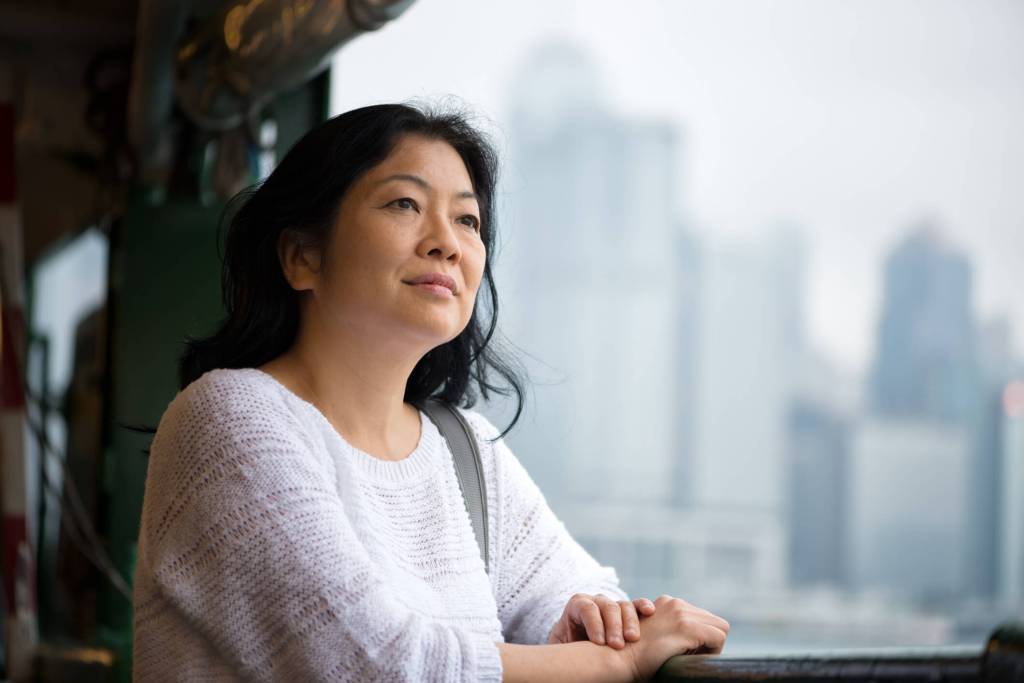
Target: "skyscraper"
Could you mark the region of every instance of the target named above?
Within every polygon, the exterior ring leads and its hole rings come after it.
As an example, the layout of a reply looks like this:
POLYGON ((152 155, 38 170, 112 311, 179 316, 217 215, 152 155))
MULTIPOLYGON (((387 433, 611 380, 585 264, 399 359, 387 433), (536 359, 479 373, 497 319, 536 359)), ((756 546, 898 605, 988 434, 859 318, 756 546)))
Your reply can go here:
POLYGON ((898 595, 915 599, 934 609, 953 607, 953 599, 961 597, 968 563, 974 560, 965 553, 968 534, 968 476, 970 443, 968 433, 961 425, 928 419, 875 417, 864 420, 853 435, 849 473, 850 489, 848 553, 851 585, 859 589, 887 589, 898 595))
POLYGON ((943 242, 933 224, 924 221, 891 254, 886 262, 883 307, 869 393, 869 409, 874 414, 889 417, 933 418, 968 423, 975 418, 977 395, 976 327, 971 306, 971 267, 966 256, 943 242))
POLYGON ((678 374, 675 400, 677 407, 677 444, 674 468, 673 504, 680 508, 692 507, 696 501, 696 487, 693 475, 695 463, 695 430, 698 401, 697 391, 700 363, 697 341, 700 324, 699 318, 702 281, 700 244, 692 230, 680 231, 678 238, 678 266, 677 275, 679 279, 677 306, 678 374))
POLYGON ((1003 407, 1006 418, 1004 429, 1003 448, 1002 507, 1000 516, 1001 546, 999 579, 999 596, 1010 610, 1024 609, 1024 381, 1018 380, 1007 383, 1003 395, 1003 407))
POLYGON ((693 440, 688 459, 691 503, 697 518, 726 521, 737 537, 760 538, 762 543, 726 544, 709 537, 703 551, 703 581, 710 584, 728 576, 733 582, 732 590, 755 587, 768 590, 781 584, 786 575, 786 452, 788 445, 788 421, 798 360, 803 344, 802 315, 803 241, 798 231, 783 227, 751 241, 705 240, 701 248, 696 321, 693 440))
POLYGON ((893 249, 885 265, 884 295, 875 355, 868 390, 868 414, 857 427, 851 452, 851 500, 849 549, 853 583, 860 587, 887 587, 935 604, 949 606, 951 598, 962 597, 974 579, 969 572, 986 573, 995 560, 990 551, 985 554, 978 540, 992 529, 971 527, 985 517, 976 508, 996 492, 978 488, 995 477, 978 475, 978 470, 992 464, 979 457, 979 444, 983 441, 982 390, 977 344, 978 334, 971 302, 972 274, 968 257, 945 242, 932 222, 924 221, 893 249))
POLYGON ((970 543, 966 552, 976 559, 969 565, 967 589, 974 595, 981 597, 997 596, 1002 498, 1004 492, 1000 482, 1004 480, 1004 439, 1007 434, 1005 426, 1009 418, 1004 409, 1004 389, 1013 374, 1012 336, 1009 321, 1004 318, 997 318, 986 322, 979 337, 979 360, 982 370, 979 385, 979 415, 977 423, 974 460, 971 468, 970 543))
POLYGON ((847 420, 827 404, 800 396, 793 404, 789 425, 786 508, 789 522, 788 555, 789 578, 794 585, 841 584, 846 580, 846 549, 843 542, 846 530, 846 517, 848 427, 847 420))
POLYGON ((702 260, 699 322, 696 432, 693 463, 694 494, 697 504, 708 508, 745 509, 752 514, 782 518, 788 419, 802 343, 802 315, 803 244, 797 231, 782 229, 748 242, 717 240, 706 245, 702 260))
POLYGON ((641 495, 648 502, 668 501, 672 496, 676 433, 677 299, 677 229, 673 197, 679 190, 675 165, 676 129, 667 122, 624 118, 603 105, 600 78, 588 57, 569 44, 542 45, 529 59, 512 91, 508 158, 503 189, 509 203, 499 277, 510 285, 505 299, 509 337, 538 361, 531 369, 541 380, 532 390, 537 404, 519 432, 510 438, 521 458, 552 495, 570 500, 635 500, 641 495))

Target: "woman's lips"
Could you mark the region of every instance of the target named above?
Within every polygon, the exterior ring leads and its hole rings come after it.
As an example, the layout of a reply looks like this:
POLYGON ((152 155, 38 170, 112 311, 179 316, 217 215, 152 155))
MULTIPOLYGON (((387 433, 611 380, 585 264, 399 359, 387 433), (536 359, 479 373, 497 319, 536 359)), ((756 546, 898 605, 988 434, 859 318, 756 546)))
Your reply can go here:
POLYGON ((411 286, 444 298, 449 298, 453 297, 453 292, 448 288, 442 285, 434 284, 425 283, 421 284, 412 284, 411 286))

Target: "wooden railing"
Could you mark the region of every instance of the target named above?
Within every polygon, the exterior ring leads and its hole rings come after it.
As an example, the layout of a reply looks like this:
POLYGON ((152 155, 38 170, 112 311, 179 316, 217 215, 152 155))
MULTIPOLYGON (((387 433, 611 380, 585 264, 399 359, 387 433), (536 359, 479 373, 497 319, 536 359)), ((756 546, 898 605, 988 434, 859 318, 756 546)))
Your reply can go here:
POLYGON ((768 681, 790 683, 808 683, 814 681, 842 681, 860 683, 954 682, 959 683, 1024 683, 1024 622, 1013 622, 1001 626, 994 631, 983 648, 942 647, 930 648, 898 648, 871 650, 837 650, 798 654, 753 656, 701 655, 678 656, 669 659, 656 674, 654 680, 659 682, 694 681, 768 681))

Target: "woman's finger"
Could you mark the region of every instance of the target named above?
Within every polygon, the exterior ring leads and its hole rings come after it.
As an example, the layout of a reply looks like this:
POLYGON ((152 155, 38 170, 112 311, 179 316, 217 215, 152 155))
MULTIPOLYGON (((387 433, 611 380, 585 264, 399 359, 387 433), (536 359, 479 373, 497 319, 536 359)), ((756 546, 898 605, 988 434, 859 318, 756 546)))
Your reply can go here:
POLYGON ((573 610, 576 622, 582 624, 586 632, 588 639, 598 644, 605 644, 605 630, 602 611, 590 596, 586 596, 573 602, 573 610))
POLYGON ((724 646, 727 636, 726 632, 714 625, 705 623, 701 625, 701 633, 703 640, 702 653, 713 654, 720 654, 724 646))
POLYGON ((654 603, 655 608, 663 603, 679 599, 689 613, 700 621, 711 624, 722 630, 727 634, 729 630, 729 625, 726 620, 701 607, 692 604, 680 598, 676 598, 667 594, 663 594, 658 597, 654 603))
POLYGON ((660 607, 664 603, 669 602, 675 598, 672 596, 667 594, 663 594, 655 599, 654 603, 656 607, 660 607))
POLYGON ((652 601, 646 598, 636 598, 632 601, 635 606, 637 611, 645 616, 649 616, 656 611, 656 606, 652 601))
POLYGON ((619 649, 625 646, 625 641, 623 635, 623 629, 621 609, 618 602, 612 600, 606 596, 598 594, 593 599, 600 609, 604 621, 605 637, 606 643, 614 648, 619 649))
POLYGON ((552 628, 549 634, 548 643, 551 644, 566 642, 564 631, 565 629, 565 615, 563 611, 563 615, 552 628))
POLYGON ((727 635, 728 635, 730 627, 728 621, 714 614, 710 614, 710 616, 713 620, 715 626, 721 630, 727 635))
POLYGON ((688 608, 688 612, 697 620, 715 627, 728 635, 729 630, 729 623, 724 619, 706 610, 698 608, 688 608))
POLYGON ((618 601, 621 608, 621 614, 624 639, 632 642, 638 640, 640 636, 639 623, 636 606, 633 601, 618 601))

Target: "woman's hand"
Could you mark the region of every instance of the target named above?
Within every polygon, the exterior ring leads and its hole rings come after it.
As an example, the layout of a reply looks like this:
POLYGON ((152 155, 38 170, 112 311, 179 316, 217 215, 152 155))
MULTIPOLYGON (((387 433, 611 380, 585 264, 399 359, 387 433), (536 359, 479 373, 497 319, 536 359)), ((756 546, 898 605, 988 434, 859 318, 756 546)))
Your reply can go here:
POLYGON ((593 595, 579 593, 572 596, 566 606, 561 617, 552 629, 548 640, 549 644, 567 643, 582 640, 589 640, 598 644, 607 644, 616 650, 626 647, 626 640, 635 641, 640 638, 639 613, 646 617, 654 613, 656 609, 655 604, 645 598, 616 601, 602 594, 593 595))
POLYGON ((622 654, 629 659, 637 681, 646 681, 658 670, 667 659, 675 655, 702 654, 721 654, 729 629, 727 621, 684 600, 667 595, 661 595, 654 602, 656 613, 640 621, 639 628, 641 636, 637 641, 628 644, 622 654))

